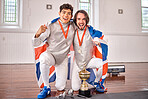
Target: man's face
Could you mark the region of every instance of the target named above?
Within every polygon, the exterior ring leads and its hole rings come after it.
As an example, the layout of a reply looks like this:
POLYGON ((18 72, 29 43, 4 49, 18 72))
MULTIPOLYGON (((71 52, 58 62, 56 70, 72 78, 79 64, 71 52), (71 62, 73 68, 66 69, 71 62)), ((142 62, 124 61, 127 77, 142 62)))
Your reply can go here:
POLYGON ((69 9, 63 9, 60 13, 59 11, 60 20, 64 23, 68 23, 72 17, 71 12, 71 10, 69 9))
POLYGON ((84 14, 82 13, 78 13, 77 16, 76 23, 79 29, 82 30, 83 30, 86 25, 86 19, 84 14))

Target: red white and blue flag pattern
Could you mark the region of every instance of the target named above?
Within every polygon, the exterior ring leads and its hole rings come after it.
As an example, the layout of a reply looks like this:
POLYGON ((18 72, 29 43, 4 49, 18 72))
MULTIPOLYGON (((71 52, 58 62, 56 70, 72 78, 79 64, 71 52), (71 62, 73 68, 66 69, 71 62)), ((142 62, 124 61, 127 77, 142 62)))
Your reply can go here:
MULTIPOLYGON (((90 34, 95 41, 96 41, 96 37, 98 38, 97 41, 99 41, 101 45, 101 49, 98 45, 95 46, 94 51, 94 57, 102 59, 103 63, 102 73, 101 77, 102 76, 100 80, 99 80, 101 85, 103 85, 105 79, 107 75, 108 65, 107 57, 108 55, 108 47, 107 43, 103 40, 103 37, 102 32, 92 29, 94 28, 90 26, 88 26, 90 34)), ((35 55, 36 70, 36 74, 38 85, 41 88, 45 87, 44 86, 44 85, 41 74, 40 69, 40 65, 39 58, 41 54, 45 51, 46 51, 48 45, 45 40, 40 46, 34 47, 35 55)), ((66 78, 70 79, 71 77, 71 72, 73 65, 74 57, 74 53, 73 48, 71 45, 71 50, 69 54, 68 55, 68 77, 66 78)), ((96 78, 98 69, 86 69, 91 72, 91 75, 90 78, 86 81, 90 84, 94 85, 95 79, 96 78)), ((54 66, 50 66, 49 79, 49 83, 52 82, 54 82, 56 78, 55 68, 54 66)))
MULTIPOLYGON (((41 46, 35 47, 34 46, 35 56, 36 70, 36 74, 38 85, 41 89, 42 87, 43 89, 44 85, 41 74, 40 69, 40 63, 39 58, 41 54, 45 51, 46 51, 48 44, 47 45, 46 41, 44 41, 43 44, 39 45, 41 46)), ((72 67, 74 59, 74 52, 72 47, 71 45, 71 50, 69 54, 68 55, 68 75, 67 79, 68 79, 72 78, 70 77, 71 75, 70 76, 70 71, 73 69, 69 67, 72 67)), ((49 74, 49 83, 52 82, 54 82, 56 78, 55 67, 54 66, 50 66, 49 71, 50 71, 49 74)))

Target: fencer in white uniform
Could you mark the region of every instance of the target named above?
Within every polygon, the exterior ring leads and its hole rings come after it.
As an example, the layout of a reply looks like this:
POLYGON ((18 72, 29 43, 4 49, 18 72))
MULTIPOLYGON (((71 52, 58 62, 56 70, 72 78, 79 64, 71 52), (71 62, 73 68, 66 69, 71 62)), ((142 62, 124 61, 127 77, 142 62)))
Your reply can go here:
POLYGON ((47 26, 47 30, 43 33, 37 38, 34 38, 33 41, 34 46, 40 45, 46 38, 49 45, 49 46, 45 52, 41 54, 39 59, 40 61, 40 68, 43 80, 45 86, 48 86, 49 84, 49 66, 55 65, 56 77, 56 83, 55 85, 58 90, 63 90, 65 88, 67 77, 67 70, 68 59, 67 54, 69 53, 71 44, 73 40, 74 33, 74 29, 73 22, 63 23, 59 20, 60 21, 62 25, 64 30, 66 31, 68 26, 70 24, 68 34, 66 40, 63 34, 60 26, 58 21, 54 22, 56 23, 52 23, 48 25, 47 26))
POLYGON ((81 80, 79 76, 79 72, 84 68, 85 65, 86 67, 87 68, 91 68, 95 69, 96 68, 100 68, 97 75, 99 76, 97 76, 98 78, 96 79, 100 79, 101 77, 101 72, 102 64, 103 64, 101 59, 93 57, 93 47, 94 47, 96 43, 94 43, 88 29, 87 24, 89 20, 86 15, 82 12, 78 12, 77 14, 77 11, 74 17, 74 21, 76 24, 78 28, 76 31, 74 39, 74 44, 73 42, 74 48, 74 50, 75 54, 74 52, 75 57, 73 69, 72 74, 72 88, 74 91, 78 91, 80 88, 81 84, 81 80))
MULTIPOLYGON (((74 24, 70 20, 72 17, 72 13, 71 9, 65 8, 67 9, 63 9, 59 12, 60 18, 59 20, 53 23, 49 24, 46 25, 48 26, 42 26, 44 29, 43 33, 41 33, 37 38, 36 35, 33 37, 33 45, 36 46, 40 45, 45 39, 46 39, 49 45, 46 51, 40 55, 39 62, 40 60, 40 66, 41 74, 44 84, 44 86, 49 86, 49 67, 53 65, 55 66, 56 76, 56 82, 55 87, 56 85, 57 90, 62 90, 65 88, 67 79, 68 65, 68 56, 67 56, 70 50, 70 47, 72 43, 74 35, 74 24), (65 31, 65 35, 64 33, 65 31)), ((41 95, 38 95, 39 98, 42 97, 41 95)), ((43 98, 45 98, 44 95, 43 98)), ((67 3, 66 6, 67 8, 67 3)))

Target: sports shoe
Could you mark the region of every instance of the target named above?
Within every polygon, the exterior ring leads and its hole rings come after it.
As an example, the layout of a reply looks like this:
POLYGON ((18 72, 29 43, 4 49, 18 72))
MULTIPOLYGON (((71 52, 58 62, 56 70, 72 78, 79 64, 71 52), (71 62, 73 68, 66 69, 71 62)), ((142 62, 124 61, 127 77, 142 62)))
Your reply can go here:
POLYGON ((51 91, 51 89, 49 88, 46 87, 48 86, 44 86, 40 93, 38 94, 37 98, 46 98, 48 94, 49 95, 51 91))
POLYGON ((97 91, 102 93, 107 92, 107 88, 105 88, 102 84, 101 86, 100 82, 96 83, 95 82, 96 88, 97 91))

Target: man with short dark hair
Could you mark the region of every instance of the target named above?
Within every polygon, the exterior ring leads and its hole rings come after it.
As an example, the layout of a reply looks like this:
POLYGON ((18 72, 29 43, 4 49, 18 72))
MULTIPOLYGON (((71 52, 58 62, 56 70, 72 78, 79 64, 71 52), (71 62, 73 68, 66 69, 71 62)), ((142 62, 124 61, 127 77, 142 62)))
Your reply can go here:
POLYGON ((68 56, 67 56, 70 50, 70 47, 73 40, 74 34, 74 24, 69 20, 72 18, 73 14, 73 7, 69 4, 64 4, 60 6, 60 10, 59 13, 60 19, 59 19, 54 22, 50 24, 47 24, 47 26, 43 25, 41 25, 39 29, 33 38, 33 44, 34 46, 38 46, 46 39, 49 46, 48 46, 46 51, 41 54, 39 58, 40 64, 40 69, 42 80, 43 78, 44 87, 38 95, 37 98, 46 98, 47 96, 51 91, 51 89, 49 85, 49 67, 54 65, 55 66, 56 78, 56 83, 55 85, 58 91, 59 89, 60 91, 64 89, 66 85, 68 68, 68 56))

